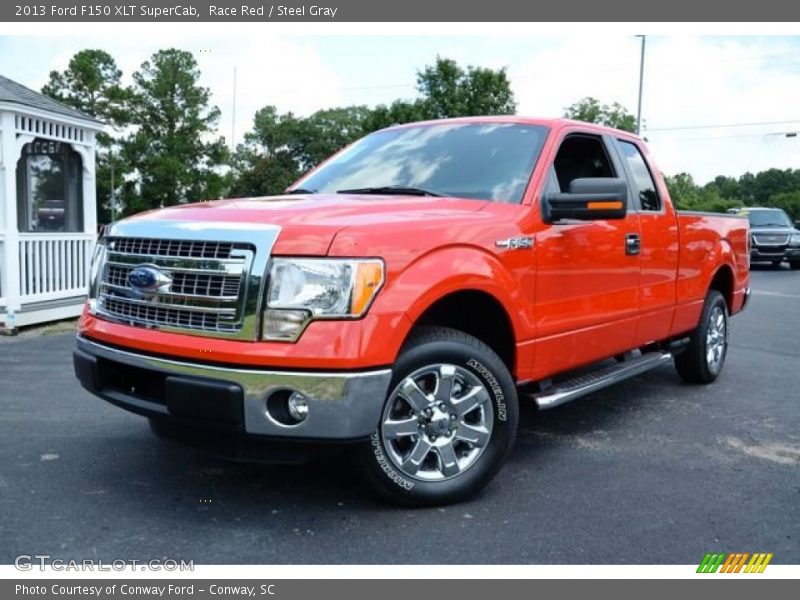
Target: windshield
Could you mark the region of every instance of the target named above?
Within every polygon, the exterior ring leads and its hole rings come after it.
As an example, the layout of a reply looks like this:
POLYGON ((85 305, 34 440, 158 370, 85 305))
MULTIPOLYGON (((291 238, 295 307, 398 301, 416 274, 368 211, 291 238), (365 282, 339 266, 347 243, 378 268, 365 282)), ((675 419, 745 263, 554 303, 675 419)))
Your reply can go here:
POLYGON ((760 210, 747 212, 748 219, 751 227, 791 227, 792 224, 788 216, 783 210, 776 209, 770 210, 760 210))
POLYGON ((440 125, 413 126, 380 131, 362 138, 323 166, 297 183, 296 187, 313 192, 332 193, 348 190, 371 190, 366 193, 391 194, 393 188, 423 191, 432 195, 438 195, 516 203, 520 202, 548 130, 541 126, 498 123, 473 124, 445 123, 440 125))

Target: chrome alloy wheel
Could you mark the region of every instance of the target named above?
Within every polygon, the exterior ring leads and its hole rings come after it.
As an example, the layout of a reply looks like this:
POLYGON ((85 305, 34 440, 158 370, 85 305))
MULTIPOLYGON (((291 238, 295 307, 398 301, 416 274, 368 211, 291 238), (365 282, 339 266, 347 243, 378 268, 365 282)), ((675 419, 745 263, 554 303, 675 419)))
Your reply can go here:
POLYGON ((394 388, 385 407, 380 428, 381 441, 392 463, 404 474, 412 478, 425 481, 442 481, 458 476, 476 463, 489 443, 494 423, 494 414, 489 391, 477 376, 464 368, 449 364, 435 364, 413 371, 394 388))
POLYGON ((727 341, 727 334, 726 319, 724 309, 720 306, 715 306, 710 313, 706 339, 706 359, 709 370, 716 374, 720 369, 725 353, 727 341))

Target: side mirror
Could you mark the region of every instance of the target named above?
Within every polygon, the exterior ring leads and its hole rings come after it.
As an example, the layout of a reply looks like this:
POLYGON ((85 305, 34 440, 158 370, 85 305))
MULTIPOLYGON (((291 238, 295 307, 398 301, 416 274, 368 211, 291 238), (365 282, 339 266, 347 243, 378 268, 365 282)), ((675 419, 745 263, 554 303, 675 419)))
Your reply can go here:
POLYGON ((794 220, 794 225, 795 229, 796 229, 800 230, 800 220, 796 220, 795 222, 794 220))
POLYGON ((551 193, 543 196, 542 211, 545 222, 552 223, 563 219, 596 220, 623 219, 627 214, 628 188, 626 180, 619 178, 578 178, 571 181, 568 193, 551 193))

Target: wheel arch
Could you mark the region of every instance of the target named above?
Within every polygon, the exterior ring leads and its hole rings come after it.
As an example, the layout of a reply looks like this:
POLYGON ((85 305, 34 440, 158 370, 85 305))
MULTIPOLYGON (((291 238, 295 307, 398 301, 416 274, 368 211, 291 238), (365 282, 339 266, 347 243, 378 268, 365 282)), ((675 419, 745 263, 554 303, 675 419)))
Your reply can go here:
POLYGON ((385 289, 378 295, 373 309, 384 312, 404 313, 405 318, 400 329, 389 333, 396 357, 414 327, 422 324, 443 326, 463 331, 486 343, 501 357, 514 376, 521 367, 524 371, 526 359, 517 357, 520 341, 532 336, 535 325, 532 303, 525 300, 533 295, 533 289, 524 288, 519 277, 494 255, 479 247, 459 245, 443 248, 420 257, 389 278, 385 289))
POLYGON ((501 301, 489 292, 478 289, 462 289, 447 293, 431 303, 414 319, 412 328, 418 326, 440 326, 460 330, 478 339, 488 345, 501 359, 513 375, 517 365, 516 338, 511 318, 501 301))
POLYGON ((733 309, 734 295, 734 281, 735 281, 733 268, 727 264, 722 264, 714 273, 709 284, 709 290, 716 290, 720 292, 725 299, 729 312, 733 309))

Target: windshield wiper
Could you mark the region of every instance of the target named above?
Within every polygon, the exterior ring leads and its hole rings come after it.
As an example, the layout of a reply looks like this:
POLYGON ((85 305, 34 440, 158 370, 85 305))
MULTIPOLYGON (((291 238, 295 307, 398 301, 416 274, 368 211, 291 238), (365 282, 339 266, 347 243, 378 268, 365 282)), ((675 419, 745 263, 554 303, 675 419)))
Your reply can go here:
POLYGON ((407 195, 428 196, 441 197, 442 194, 421 188, 416 187, 396 186, 383 186, 336 190, 340 194, 364 194, 387 195, 407 195))
POLYGON ((315 190, 304 188, 296 188, 289 191, 285 192, 285 195, 308 194, 314 194, 319 193, 315 190))

